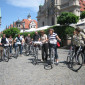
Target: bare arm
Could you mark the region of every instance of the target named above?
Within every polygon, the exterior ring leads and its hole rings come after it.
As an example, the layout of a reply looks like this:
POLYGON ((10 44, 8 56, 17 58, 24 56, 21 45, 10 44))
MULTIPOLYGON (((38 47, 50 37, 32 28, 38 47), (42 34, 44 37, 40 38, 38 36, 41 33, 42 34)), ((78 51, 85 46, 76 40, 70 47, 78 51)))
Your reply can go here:
POLYGON ((60 41, 61 41, 61 40, 57 34, 56 38, 60 41))

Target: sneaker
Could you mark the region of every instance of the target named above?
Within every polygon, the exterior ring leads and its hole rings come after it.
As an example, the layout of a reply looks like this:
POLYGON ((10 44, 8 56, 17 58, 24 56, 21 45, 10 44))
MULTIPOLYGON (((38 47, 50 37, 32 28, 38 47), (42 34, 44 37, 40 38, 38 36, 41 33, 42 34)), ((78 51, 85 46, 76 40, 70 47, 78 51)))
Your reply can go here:
POLYGON ((58 59, 57 61, 56 59, 56 65, 60 64, 59 63, 58 59))
POLYGON ((42 62, 43 62, 42 58, 41 61, 42 62))

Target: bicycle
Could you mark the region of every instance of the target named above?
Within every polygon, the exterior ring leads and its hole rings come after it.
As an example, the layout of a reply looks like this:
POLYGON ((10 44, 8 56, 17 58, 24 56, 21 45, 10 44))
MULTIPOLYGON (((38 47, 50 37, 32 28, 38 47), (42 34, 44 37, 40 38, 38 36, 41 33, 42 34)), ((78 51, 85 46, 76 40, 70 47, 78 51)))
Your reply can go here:
POLYGON ((75 46, 71 46, 69 51, 68 54, 66 62, 67 61, 68 68, 71 68, 72 57, 75 55, 75 46))
POLYGON ((25 51, 26 55, 33 55, 33 43, 29 43, 31 44, 25 44, 25 51))
POLYGON ((34 58, 33 63, 36 65, 38 62, 38 55, 39 47, 38 46, 42 44, 42 43, 38 41, 34 41, 36 42, 33 42, 33 54, 34 58))
POLYGON ((80 45, 78 49, 76 53, 75 51, 75 47, 72 52, 71 50, 70 53, 71 51, 71 55, 69 56, 67 56, 67 58, 68 66, 74 71, 79 71, 77 70, 81 69, 82 66, 84 62, 84 58, 83 47, 81 46, 80 45))
POLYGON ((4 44, 3 49, 4 47, 3 52, 2 60, 4 61, 7 62, 9 61, 10 54, 10 51, 9 44, 4 44))
POLYGON ((17 58, 19 55, 19 44, 17 42, 17 45, 13 47, 12 51, 12 55, 17 59, 17 58))
POLYGON ((55 51, 54 47, 51 47, 50 57, 50 61, 51 69, 54 67, 55 57, 55 51))

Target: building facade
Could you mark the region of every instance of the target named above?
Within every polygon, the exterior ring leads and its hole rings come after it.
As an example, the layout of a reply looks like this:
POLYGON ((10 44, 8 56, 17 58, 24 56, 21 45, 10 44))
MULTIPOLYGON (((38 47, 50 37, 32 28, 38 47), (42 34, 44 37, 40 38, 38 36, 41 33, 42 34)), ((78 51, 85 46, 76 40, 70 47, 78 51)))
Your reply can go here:
POLYGON ((32 28, 38 28, 38 25, 36 20, 31 19, 31 15, 29 14, 27 17, 27 19, 19 20, 19 18, 16 22, 12 22, 14 23, 12 24, 8 27, 6 25, 6 30, 8 28, 9 29, 15 27, 13 28, 17 28, 24 31, 27 30, 31 29, 32 28))
POLYGON ((49 26, 58 24, 57 23, 57 17, 63 12, 71 12, 78 16, 80 16, 80 7, 79 0, 45 0, 45 1, 44 5, 40 5, 39 8, 37 19, 38 23, 38 27, 40 27, 48 25, 49 26))

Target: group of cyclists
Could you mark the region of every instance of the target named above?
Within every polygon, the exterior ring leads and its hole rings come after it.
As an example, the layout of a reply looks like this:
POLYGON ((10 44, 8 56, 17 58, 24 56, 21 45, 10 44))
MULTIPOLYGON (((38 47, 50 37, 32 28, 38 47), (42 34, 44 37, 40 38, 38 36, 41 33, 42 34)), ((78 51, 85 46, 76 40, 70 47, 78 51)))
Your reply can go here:
MULTIPOLYGON (((18 45, 19 47, 19 52, 21 57, 22 55, 22 53, 24 45, 26 44, 30 45, 32 42, 33 41, 40 41, 42 44, 42 57, 41 61, 47 61, 48 59, 49 56, 50 58, 51 48, 53 47, 55 51, 55 56, 56 64, 58 64, 58 60, 57 47, 57 42, 60 41, 61 43, 61 40, 57 34, 58 33, 54 33, 54 29, 50 29, 49 32, 48 36, 47 34, 44 34, 46 33, 42 30, 40 33, 40 34, 39 36, 38 32, 34 32, 36 33, 34 35, 32 39, 29 33, 25 38, 19 34, 18 35, 14 40, 11 35, 9 38, 6 38, 6 36, 4 33, 3 36, 4 37, 0 38, 0 46, 1 60, 2 58, 3 51, 4 47, 3 49, 4 44, 9 44, 10 49, 10 53, 12 53, 12 48, 14 47, 16 51, 18 45)), ((81 32, 80 28, 77 27, 74 32, 73 34, 73 38, 72 42, 73 40, 73 45, 74 45, 77 47, 75 48, 77 52, 79 46, 81 45, 84 46, 85 42, 85 34, 82 32, 81 32)), ((84 58, 84 62, 85 64, 85 60, 84 58)))
POLYGON ((49 50, 49 54, 51 50, 51 49, 49 48, 54 47, 55 51, 55 55, 56 63, 58 63, 58 59, 57 48, 57 40, 61 41, 61 40, 56 33, 55 34, 53 29, 50 29, 49 31, 49 35, 46 35, 44 31, 41 31, 39 36, 38 32, 34 32, 36 33, 34 35, 32 39, 29 33, 25 38, 22 36, 21 37, 19 33, 18 35, 14 40, 11 35, 9 38, 6 38, 6 36, 4 33, 3 36, 4 37, 0 38, 0 46, 1 60, 3 55, 2 54, 4 47, 3 49, 4 44, 9 44, 10 49, 10 53, 12 53, 12 48, 14 47, 16 51, 17 47, 18 46, 19 46, 19 50, 20 56, 22 56, 23 46, 26 44, 30 45, 32 42, 33 41, 40 41, 42 44, 42 57, 41 61, 47 61, 48 57, 49 56, 50 56, 48 53, 48 48, 49 50), (45 52, 45 56, 44 54, 45 52))

